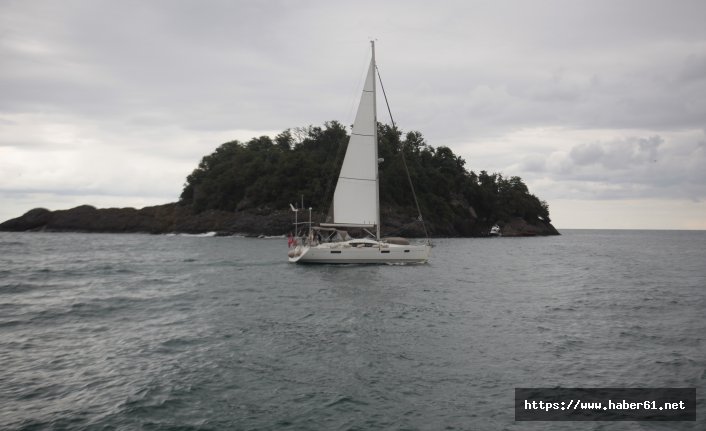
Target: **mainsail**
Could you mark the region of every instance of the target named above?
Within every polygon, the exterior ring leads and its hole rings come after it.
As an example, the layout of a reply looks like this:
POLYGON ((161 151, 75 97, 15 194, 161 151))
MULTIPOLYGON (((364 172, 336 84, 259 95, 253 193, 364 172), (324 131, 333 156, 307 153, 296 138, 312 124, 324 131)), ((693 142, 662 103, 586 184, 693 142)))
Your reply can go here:
POLYGON ((375 225, 379 226, 378 193, 377 179, 378 175, 377 160, 377 128, 375 99, 375 60, 373 54, 347 149, 334 194, 333 205, 333 220, 335 224, 371 226, 375 225))

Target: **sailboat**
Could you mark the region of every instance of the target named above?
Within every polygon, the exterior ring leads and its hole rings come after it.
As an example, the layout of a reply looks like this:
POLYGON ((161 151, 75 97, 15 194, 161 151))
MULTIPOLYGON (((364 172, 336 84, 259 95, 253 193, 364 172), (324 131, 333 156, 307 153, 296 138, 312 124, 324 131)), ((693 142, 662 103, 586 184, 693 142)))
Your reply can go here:
MULTIPOLYGON (((412 244, 404 238, 380 238, 380 217, 377 126, 375 63, 375 43, 371 40, 372 56, 350 138, 333 197, 333 222, 313 227, 309 221, 308 236, 290 239, 289 263, 422 263, 428 260, 431 248, 428 239, 426 244, 412 244), (352 229, 367 233, 366 237, 354 239, 347 232, 352 229)), ((295 228, 302 224, 295 221, 295 228)))

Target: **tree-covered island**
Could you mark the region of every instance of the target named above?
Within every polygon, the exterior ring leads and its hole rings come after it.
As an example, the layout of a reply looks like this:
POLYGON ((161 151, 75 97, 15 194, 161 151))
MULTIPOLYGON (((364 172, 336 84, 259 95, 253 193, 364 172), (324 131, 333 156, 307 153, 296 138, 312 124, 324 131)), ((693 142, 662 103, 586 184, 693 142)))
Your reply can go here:
MULTIPOLYGON (((199 233, 213 231, 223 234, 280 235, 290 231, 293 215, 289 208, 291 202, 313 208, 312 217, 315 222, 325 221, 330 206, 349 136, 345 126, 332 120, 319 127, 288 129, 273 138, 262 136, 246 142, 233 141, 222 144, 212 153, 204 157, 187 179, 178 202, 140 209, 126 208, 97 209, 86 205, 68 210, 50 211, 37 208, 18 218, 0 224, 0 230, 27 230, 166 233, 171 232, 199 233)), ((406 161, 427 229, 433 237, 486 236, 493 225, 498 224, 506 236, 547 235, 559 234, 551 224, 547 204, 531 194, 521 178, 466 170, 463 159, 446 147, 434 148, 426 143, 421 133, 414 131, 405 133, 388 125, 379 124, 380 192, 383 235, 423 236, 423 227, 418 220, 413 197, 404 167, 406 161)))

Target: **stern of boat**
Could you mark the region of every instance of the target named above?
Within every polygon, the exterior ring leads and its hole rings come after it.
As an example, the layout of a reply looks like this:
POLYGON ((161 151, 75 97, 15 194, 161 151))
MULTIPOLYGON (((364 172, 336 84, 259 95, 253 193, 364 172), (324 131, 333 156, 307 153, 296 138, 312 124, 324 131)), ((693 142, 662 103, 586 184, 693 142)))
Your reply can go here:
POLYGON ((306 255, 310 248, 309 246, 298 245, 288 250, 288 261, 291 263, 296 263, 306 255))

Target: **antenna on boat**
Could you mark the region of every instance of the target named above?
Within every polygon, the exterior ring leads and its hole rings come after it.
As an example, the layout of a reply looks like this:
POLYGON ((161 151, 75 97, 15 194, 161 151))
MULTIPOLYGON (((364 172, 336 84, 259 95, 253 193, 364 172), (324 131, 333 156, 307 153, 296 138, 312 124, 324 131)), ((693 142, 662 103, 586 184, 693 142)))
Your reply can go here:
POLYGON ((295 208, 293 204, 289 203, 291 209, 295 214, 295 224, 294 222, 295 230, 295 235, 293 236, 297 237, 298 235, 298 213, 299 209, 295 208))

